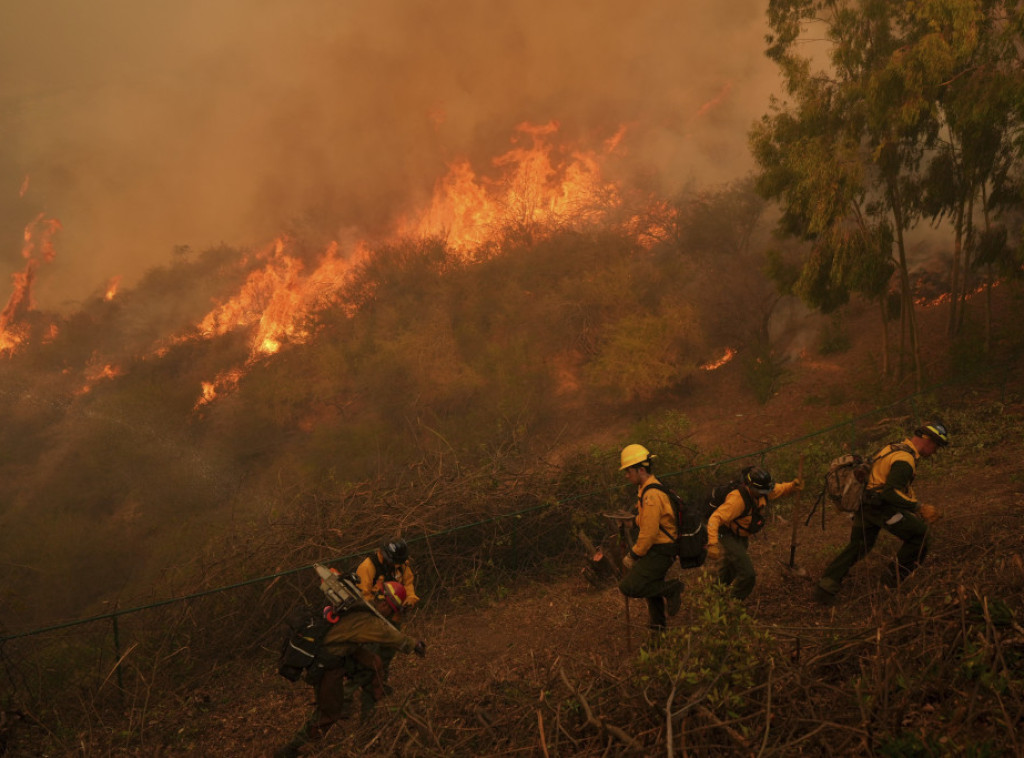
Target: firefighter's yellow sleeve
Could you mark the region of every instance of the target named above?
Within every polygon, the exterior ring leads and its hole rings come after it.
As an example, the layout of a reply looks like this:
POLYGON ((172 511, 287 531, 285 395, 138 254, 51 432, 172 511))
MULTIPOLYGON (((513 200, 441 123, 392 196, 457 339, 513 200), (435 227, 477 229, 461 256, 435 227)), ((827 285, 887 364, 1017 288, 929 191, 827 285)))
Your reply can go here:
POLYGON ((783 483, 776 483, 772 490, 767 497, 770 500, 774 500, 792 493, 795 489, 795 482, 785 482, 783 483))
POLYGON ((375 595, 374 579, 375 573, 375 568, 372 559, 368 557, 359 564, 356 570, 356 573, 359 579, 359 587, 365 600, 372 602, 375 595))
POLYGON ((731 529, 731 525, 734 521, 742 516, 745 509, 745 503, 739 490, 735 489, 728 494, 723 502, 711 515, 708 520, 708 545, 718 545, 719 537, 719 530, 723 527, 731 529))
POLYGON ((408 562, 398 566, 399 578, 406 590, 406 599, 404 603, 404 607, 411 607, 418 603, 420 599, 416 594, 414 584, 414 574, 408 562))
POLYGON ((636 518, 636 523, 639 529, 639 535, 631 550, 637 557, 641 557, 649 551, 652 545, 672 541, 659 529, 664 522, 667 528, 674 532, 674 526, 671 503, 666 493, 660 490, 650 488, 650 484, 658 483, 653 477, 645 484, 648 488, 645 492, 641 487, 642 500, 638 502, 638 514, 636 518))

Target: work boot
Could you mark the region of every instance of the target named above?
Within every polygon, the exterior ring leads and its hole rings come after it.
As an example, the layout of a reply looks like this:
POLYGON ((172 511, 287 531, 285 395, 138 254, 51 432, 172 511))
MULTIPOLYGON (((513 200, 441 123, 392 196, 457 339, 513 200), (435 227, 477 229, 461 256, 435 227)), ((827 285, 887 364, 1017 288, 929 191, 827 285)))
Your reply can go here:
POLYGON ((825 606, 831 606, 835 604, 837 596, 829 592, 820 586, 816 586, 813 595, 813 599, 817 604, 825 606))
POLYGON ((673 592, 666 597, 666 611, 668 616, 673 617, 679 612, 681 605, 682 585, 677 585, 673 592))

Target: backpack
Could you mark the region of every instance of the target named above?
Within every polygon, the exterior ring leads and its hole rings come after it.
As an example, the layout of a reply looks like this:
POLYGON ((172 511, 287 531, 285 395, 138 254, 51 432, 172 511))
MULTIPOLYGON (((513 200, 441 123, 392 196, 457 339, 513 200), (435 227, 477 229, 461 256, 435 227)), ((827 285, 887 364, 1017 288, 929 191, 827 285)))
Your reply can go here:
MULTIPOLYGON (((649 488, 661 491, 667 495, 672 507, 676 528, 675 540, 680 567, 685 569, 703 566, 707 556, 707 527, 698 507, 690 505, 672 490, 660 484, 649 484, 644 489, 645 493, 649 488)), ((667 536, 672 537, 665 528, 659 525, 659 527, 667 536)))
POLYGON ((325 617, 322 609, 310 606, 303 606, 293 611, 286 620, 287 629, 282 640, 277 669, 280 675, 293 682, 297 681, 308 672, 317 659, 323 639, 332 625, 325 617))
POLYGON ((723 504, 730 493, 735 490, 739 491, 744 503, 744 511, 735 521, 750 515, 750 522, 748 526, 739 528, 751 535, 761 531, 765 524, 764 513, 746 487, 742 486, 740 479, 731 482, 715 486, 710 491, 704 506, 704 520, 708 520, 717 508, 723 504))
POLYGON ((830 463, 826 474, 823 494, 827 496, 837 510, 847 513, 854 513, 864 505, 868 497, 867 484, 874 463, 897 452, 913 452, 910 447, 901 443, 891 443, 892 447, 885 455, 876 457, 853 454, 846 454, 833 459, 830 463))

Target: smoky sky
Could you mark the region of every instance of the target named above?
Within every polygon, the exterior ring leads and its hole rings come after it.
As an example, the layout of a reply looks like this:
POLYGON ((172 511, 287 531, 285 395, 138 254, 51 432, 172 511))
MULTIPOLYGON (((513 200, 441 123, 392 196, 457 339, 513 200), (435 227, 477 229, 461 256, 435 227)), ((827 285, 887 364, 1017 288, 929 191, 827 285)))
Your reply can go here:
POLYGON ((466 156, 478 167, 507 149, 516 124, 558 121, 564 137, 596 143, 625 125, 622 159, 660 191, 731 181, 753 168, 745 140, 750 124, 765 111, 778 76, 763 54, 766 25, 761 0, 632 0, 373 0, 7 0, 0 9, 0 259, 5 275, 22 267, 20 231, 38 212, 61 221, 56 260, 39 272, 35 298, 41 307, 64 308, 100 290, 116 275, 128 285, 148 269, 170 261, 174 246, 257 245, 299 223, 337 236, 385 231, 398 215, 422 203, 451 160, 466 156))

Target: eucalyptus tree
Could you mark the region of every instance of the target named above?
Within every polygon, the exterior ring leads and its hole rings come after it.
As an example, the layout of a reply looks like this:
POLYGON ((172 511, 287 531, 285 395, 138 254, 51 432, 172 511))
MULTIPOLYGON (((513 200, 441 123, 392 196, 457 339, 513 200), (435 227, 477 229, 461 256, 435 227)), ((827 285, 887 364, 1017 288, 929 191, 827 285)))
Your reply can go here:
POLYGON ((897 275, 901 297, 901 341, 908 337, 919 386, 921 378, 915 314, 907 261, 905 234, 925 218, 952 229, 950 332, 962 323, 969 271, 980 263, 1005 259, 1011 253, 998 224, 998 212, 1022 201, 1010 182, 1022 163, 1024 11, 1017 0, 770 0, 767 55, 779 65, 789 100, 773 100, 771 109, 751 131, 751 147, 760 169, 758 189, 783 207, 778 231, 811 242, 796 291, 810 303, 826 311, 856 291, 884 300, 886 260, 897 275))
MULTIPOLYGON (((922 88, 931 100, 941 127, 930 144, 922 200, 922 211, 937 222, 946 218, 954 230, 953 253, 950 276, 951 298, 948 329, 952 336, 962 327, 971 269, 983 264, 989 268, 988 287, 992 282, 992 264, 1005 259, 1009 252, 999 216, 1010 208, 1021 206, 1021 195, 1013 190, 1013 169, 1020 164, 1022 141, 1021 103, 1024 99, 1024 78, 1020 65, 1022 9, 1014 0, 934 0, 916 7, 908 22, 918 27, 914 43, 903 53, 906 60, 920 71, 922 88)), ((990 335, 991 311, 986 306, 986 335, 990 335)))
POLYGON ((894 271, 899 270, 905 328, 900 335, 908 335, 915 369, 920 368, 902 232, 916 221, 906 195, 915 192, 912 170, 918 157, 916 134, 924 127, 914 111, 893 119, 894 82, 885 76, 887 63, 901 42, 896 34, 892 8, 885 2, 820 2, 813 0, 774 0, 769 3, 768 16, 772 32, 767 53, 779 67, 789 100, 772 99, 771 110, 751 130, 751 146, 759 168, 757 187, 764 196, 780 203, 778 234, 807 241, 809 251, 793 290, 809 304, 827 313, 846 303, 854 292, 879 302, 882 316, 883 370, 888 372, 888 287, 894 271), (823 28, 825 42, 810 42, 810 26, 823 28))

